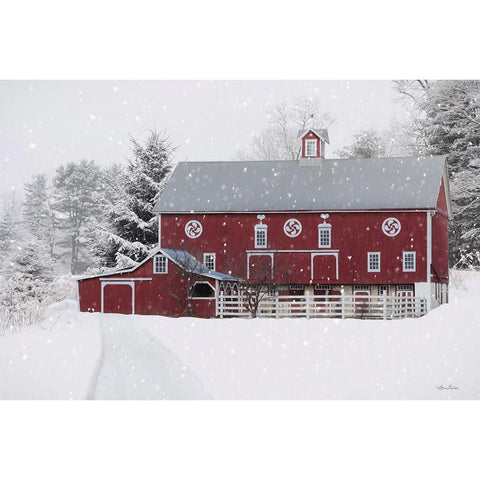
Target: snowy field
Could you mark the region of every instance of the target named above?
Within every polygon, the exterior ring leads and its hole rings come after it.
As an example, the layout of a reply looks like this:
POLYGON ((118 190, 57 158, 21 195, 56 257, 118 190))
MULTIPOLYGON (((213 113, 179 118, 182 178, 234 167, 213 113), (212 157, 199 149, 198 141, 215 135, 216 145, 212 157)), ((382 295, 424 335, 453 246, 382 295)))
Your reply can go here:
POLYGON ((88 314, 76 312, 74 302, 66 301, 48 308, 43 324, 0 337, 0 399, 340 399, 480 399, 480 272, 454 272, 449 304, 436 309, 423 318, 390 321, 374 320, 292 319, 204 319, 88 314))

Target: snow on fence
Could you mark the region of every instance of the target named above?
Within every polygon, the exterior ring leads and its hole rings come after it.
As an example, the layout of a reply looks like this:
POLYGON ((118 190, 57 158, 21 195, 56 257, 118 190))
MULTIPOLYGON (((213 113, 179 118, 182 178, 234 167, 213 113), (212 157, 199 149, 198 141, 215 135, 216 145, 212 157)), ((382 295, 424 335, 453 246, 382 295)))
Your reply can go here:
MULTIPOLYGON (((324 295, 320 296, 266 296, 260 301, 257 311, 257 317, 278 317, 338 318, 393 319, 411 317, 419 317, 426 314, 426 299, 422 297, 404 296, 363 296, 341 295, 324 295)), ((220 292, 217 304, 217 314, 220 318, 229 317, 251 317, 252 313, 247 307, 248 301, 245 295, 227 296, 220 292)))

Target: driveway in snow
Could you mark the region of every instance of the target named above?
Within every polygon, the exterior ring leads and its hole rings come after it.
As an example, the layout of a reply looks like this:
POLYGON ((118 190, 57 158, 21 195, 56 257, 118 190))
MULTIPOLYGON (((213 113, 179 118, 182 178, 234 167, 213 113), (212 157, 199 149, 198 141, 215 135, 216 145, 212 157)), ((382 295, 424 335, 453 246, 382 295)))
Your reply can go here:
POLYGON ((94 399, 115 399, 136 400, 159 399, 207 399, 211 397, 200 381, 170 350, 165 347, 146 330, 130 316, 104 315, 102 319, 103 349, 103 355, 100 369, 93 396, 94 399))

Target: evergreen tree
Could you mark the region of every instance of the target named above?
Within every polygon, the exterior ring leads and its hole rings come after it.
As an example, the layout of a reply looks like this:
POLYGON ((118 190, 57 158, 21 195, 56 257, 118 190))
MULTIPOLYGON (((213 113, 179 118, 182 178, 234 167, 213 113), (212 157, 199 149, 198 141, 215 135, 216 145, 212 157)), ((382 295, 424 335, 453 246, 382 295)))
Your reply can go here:
POLYGON ((341 158, 355 158, 359 159, 378 158, 385 156, 386 152, 385 143, 378 132, 374 130, 365 130, 354 135, 353 143, 349 146, 335 153, 337 153, 341 158))
POLYGON ((14 231, 13 220, 12 216, 10 212, 5 212, 2 214, 0 214, 0 261, 2 264, 7 261, 9 255, 14 242, 14 231))
POLYGON ((54 180, 54 192, 52 206, 56 215, 58 224, 64 235, 57 243, 65 248, 64 255, 69 257, 67 261, 73 274, 81 273, 91 262, 88 251, 89 237, 92 233, 89 220, 101 212, 104 201, 100 169, 93 161, 82 160, 78 162, 70 162, 57 168, 54 180))
POLYGON ((20 278, 43 283, 50 282, 53 278, 52 263, 52 258, 44 245, 36 239, 21 242, 14 250, 12 257, 12 262, 10 268, 10 272, 20 278))
POLYGON ((446 155, 449 169, 454 219, 450 225, 450 261, 452 265, 468 264, 472 261, 479 266, 480 238, 479 231, 480 199, 480 80, 421 81, 413 82, 396 82, 398 90, 408 102, 411 120, 407 125, 408 131, 415 141, 418 154, 438 154, 446 155))
POLYGON ((23 206, 23 222, 29 232, 43 243, 48 246, 49 251, 52 256, 54 252, 55 236, 55 218, 51 209, 50 202, 50 192, 47 186, 47 179, 46 175, 42 174, 33 176, 32 181, 24 185, 25 195, 23 206))
MULTIPOLYGON (((105 206, 101 214, 92 223, 92 227, 95 233, 92 237, 91 250, 101 271, 115 268, 117 265, 117 253, 119 246, 122 242, 122 238, 117 235, 113 232, 113 219, 116 219, 118 205, 122 204, 123 198, 123 186, 126 181, 126 171, 122 165, 116 163, 107 167, 102 170, 102 185, 105 197, 105 206)), ((93 268, 92 272, 97 269, 93 268)))
POLYGON ((160 133, 154 130, 149 135, 144 146, 131 137, 132 157, 129 161, 124 175, 118 176, 122 181, 118 183, 114 182, 111 187, 110 200, 110 206, 107 225, 103 230, 96 230, 101 239, 95 250, 100 253, 102 266, 120 268, 133 265, 145 258, 150 250, 158 242, 158 218, 153 213, 153 208, 158 197, 164 186, 171 169, 171 161, 175 150, 165 132, 160 133))

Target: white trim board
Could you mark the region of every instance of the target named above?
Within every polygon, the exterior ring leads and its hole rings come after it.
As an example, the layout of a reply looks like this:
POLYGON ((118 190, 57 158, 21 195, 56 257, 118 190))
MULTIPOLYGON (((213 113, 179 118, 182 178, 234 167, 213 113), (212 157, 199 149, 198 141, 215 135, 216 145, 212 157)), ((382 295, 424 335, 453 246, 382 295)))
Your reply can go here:
POLYGON ((127 285, 131 287, 132 295, 131 299, 132 305, 132 310, 131 314, 135 314, 135 285, 133 281, 128 282, 122 281, 106 281, 101 283, 101 312, 103 315, 104 311, 104 288, 109 285, 127 285))
POLYGON ((332 255, 335 257, 336 263, 336 280, 340 279, 339 278, 339 263, 338 252, 339 251, 335 252, 331 251, 333 252, 321 252, 311 253, 311 279, 313 282, 314 274, 314 258, 317 256, 325 256, 332 255))

